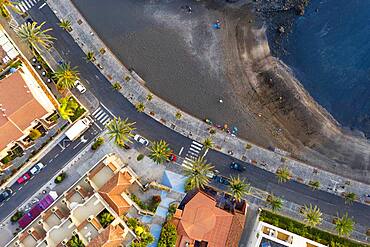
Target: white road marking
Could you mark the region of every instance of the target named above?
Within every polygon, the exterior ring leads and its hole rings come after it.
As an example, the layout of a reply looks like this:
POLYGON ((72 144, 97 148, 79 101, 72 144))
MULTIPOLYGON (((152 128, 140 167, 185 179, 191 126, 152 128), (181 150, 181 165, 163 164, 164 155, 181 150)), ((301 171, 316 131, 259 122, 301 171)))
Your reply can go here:
POLYGON ((56 158, 60 155, 58 154, 57 154, 53 157, 56 158))
POLYGON ((193 149, 191 146, 189 149, 189 152, 193 152, 194 153, 199 154, 199 152, 200 150, 193 149))
POLYGON ((109 118, 104 122, 101 124, 105 126, 113 119, 109 118))
POLYGON ((75 149, 81 144, 83 143, 81 142, 80 142, 74 146, 73 149, 75 149))
POLYGON ((179 152, 179 157, 181 155, 184 149, 184 147, 182 147, 179 152))
POLYGON ((40 9, 42 9, 46 4, 47 3, 43 3, 39 8, 40 9))
POLYGON ((53 159, 52 159, 47 162, 50 163, 51 163, 53 159))
POLYGON ((192 145, 193 144, 200 147, 201 149, 203 146, 203 145, 195 141, 192 141, 192 145))
POLYGON ((19 191, 24 187, 21 187, 17 190, 19 191))
POLYGON ((194 145, 192 145, 191 144, 190 149, 192 149, 192 148, 200 151, 203 149, 199 147, 194 145))
POLYGON ((92 123, 96 126, 96 127, 102 131, 102 128, 95 122, 92 123))
POLYGON ((116 118, 116 116, 104 105, 100 102, 100 105, 106 110, 114 117, 116 118))

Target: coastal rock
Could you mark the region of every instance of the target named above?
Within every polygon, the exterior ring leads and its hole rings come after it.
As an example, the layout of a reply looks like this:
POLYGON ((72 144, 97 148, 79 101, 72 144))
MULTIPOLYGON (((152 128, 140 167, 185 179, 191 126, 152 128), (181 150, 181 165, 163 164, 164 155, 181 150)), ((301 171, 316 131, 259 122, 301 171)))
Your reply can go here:
POLYGON ((278 29, 279 32, 281 33, 285 33, 285 28, 282 26, 281 25, 278 29))

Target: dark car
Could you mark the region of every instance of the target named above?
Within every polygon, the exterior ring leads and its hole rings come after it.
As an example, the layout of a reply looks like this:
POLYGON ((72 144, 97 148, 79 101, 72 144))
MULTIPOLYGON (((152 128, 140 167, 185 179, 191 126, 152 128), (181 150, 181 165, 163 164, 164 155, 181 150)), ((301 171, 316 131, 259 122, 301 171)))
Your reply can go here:
POLYGON ((226 185, 230 185, 230 183, 228 179, 228 178, 222 176, 216 175, 215 174, 214 178, 216 182, 226 185))
POLYGON ((13 192, 10 188, 6 188, 3 192, 0 193, 0 203, 4 201, 9 198, 12 194, 13 192))
POLYGON ((234 170, 236 170, 240 172, 246 171, 244 170, 247 168, 239 163, 233 162, 230 164, 230 168, 234 170))

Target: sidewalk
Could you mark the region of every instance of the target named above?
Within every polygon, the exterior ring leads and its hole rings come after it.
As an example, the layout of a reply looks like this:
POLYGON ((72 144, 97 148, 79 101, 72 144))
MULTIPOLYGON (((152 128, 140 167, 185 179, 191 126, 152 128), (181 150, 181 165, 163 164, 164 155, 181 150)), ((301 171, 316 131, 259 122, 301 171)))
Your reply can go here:
POLYGON ((313 167, 285 156, 260 147, 216 129, 213 135, 208 132, 211 126, 171 105, 153 94, 153 100, 147 101, 146 96, 152 93, 144 86, 145 82, 135 73, 131 73, 114 55, 105 45, 70 1, 49 0, 48 4, 54 11, 59 19, 71 20, 73 29, 70 34, 85 52, 94 51, 96 59, 95 64, 100 67, 101 71, 112 84, 118 82, 122 85, 120 92, 134 105, 140 102, 145 103, 145 108, 144 112, 163 124, 183 135, 202 143, 204 139, 211 136, 217 150, 227 154, 231 150, 235 158, 245 161, 271 172, 275 173, 279 167, 284 166, 288 167, 292 174, 292 179, 302 183, 307 184, 311 181, 320 181, 320 189, 339 195, 343 192, 355 192, 360 198, 365 194, 370 194, 370 185, 345 178, 323 170, 318 170, 313 167), (181 119, 175 119, 176 112, 181 112, 181 119))

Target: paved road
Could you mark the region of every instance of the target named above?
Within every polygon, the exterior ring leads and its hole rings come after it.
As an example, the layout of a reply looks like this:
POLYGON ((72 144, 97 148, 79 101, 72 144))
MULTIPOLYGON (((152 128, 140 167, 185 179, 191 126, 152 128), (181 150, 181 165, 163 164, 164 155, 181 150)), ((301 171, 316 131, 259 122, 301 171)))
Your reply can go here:
POLYGON ((50 179, 56 174, 77 154, 99 133, 102 132, 93 124, 83 135, 84 142, 81 142, 81 139, 71 142, 65 138, 62 140, 40 160, 45 166, 40 172, 34 176, 27 182, 21 185, 16 183, 9 187, 13 190, 12 196, 6 201, 0 205, 0 219, 3 220, 18 207, 20 206, 33 195, 42 187, 49 182, 54 182, 50 179))
MULTIPOLYGON (((82 78, 82 82, 90 82, 85 84, 88 90, 115 115, 135 121, 138 132, 151 140, 166 139, 177 154, 184 147, 182 155, 186 154, 192 142, 193 141, 162 125, 143 113, 138 113, 132 105, 120 94, 112 89, 111 85, 92 63, 87 63, 84 59, 84 54, 68 33, 61 31, 57 24, 59 22, 54 14, 47 5, 40 10, 37 8, 32 8, 29 12, 34 20, 39 22, 46 21, 48 27, 52 27, 56 32, 52 33, 57 39, 55 46, 58 51, 64 56, 66 60, 71 61, 73 66, 78 66, 82 78)), ((369 225, 370 219, 370 207, 359 203, 355 203, 351 206, 345 205, 343 199, 332 194, 322 191, 313 191, 307 186, 291 181, 284 184, 278 184, 275 175, 252 165, 247 165, 247 169, 241 176, 246 178, 252 185, 258 188, 269 191, 288 200, 302 205, 311 203, 319 206, 324 213, 335 215, 339 212, 347 211, 350 215, 354 217, 355 221, 364 225, 369 225)), ((224 176, 237 175, 229 169, 228 164, 235 159, 223 154, 212 150, 208 152, 207 157, 224 176)), ((36 7, 42 4, 40 1, 36 7)))

